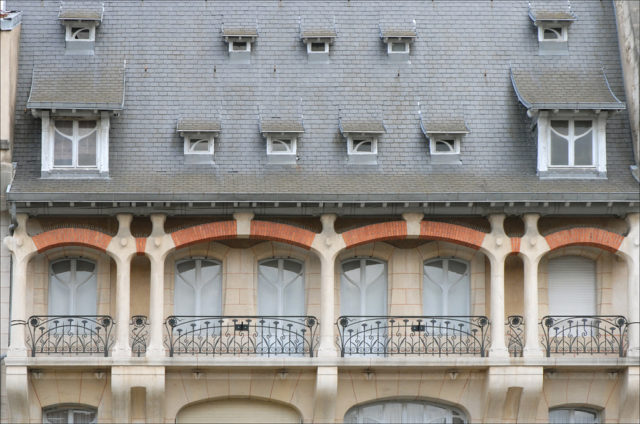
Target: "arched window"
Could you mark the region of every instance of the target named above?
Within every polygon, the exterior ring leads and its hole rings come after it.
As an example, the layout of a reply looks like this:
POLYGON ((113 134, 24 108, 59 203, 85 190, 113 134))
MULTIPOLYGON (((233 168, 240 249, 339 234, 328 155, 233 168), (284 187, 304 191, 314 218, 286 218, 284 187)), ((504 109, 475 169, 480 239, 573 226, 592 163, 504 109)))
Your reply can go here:
POLYGON ((587 258, 578 256, 564 256, 549 260, 548 265, 548 281, 549 315, 596 315, 596 273, 595 262, 587 258))
POLYGON ((598 411, 589 408, 577 407, 561 407, 557 408, 549 409, 549 419, 550 423, 575 424, 599 424, 600 422, 598 411))
POLYGON ((303 263, 290 259, 284 259, 280 258, 261 261, 258 266, 258 314, 268 316, 301 316, 305 314, 304 270, 303 263))
POLYGON ((222 314, 222 267, 220 262, 208 259, 197 259, 193 258, 177 262, 176 265, 174 291, 174 315, 193 316, 218 316, 222 314))
POLYGON ((470 267, 468 262, 457 259, 438 258, 431 260, 425 262, 423 268, 423 312, 426 315, 445 316, 470 316, 470 267))
POLYGON ((97 408, 86 405, 70 405, 64 404, 62 405, 56 405, 49 407, 43 408, 43 423, 48 424, 92 424, 97 423, 97 408))
POLYGON ((341 271, 340 302, 341 315, 362 316, 383 316, 387 314, 387 267, 385 262, 374 259, 355 258, 342 262, 341 271))
POLYGON ((468 420, 464 413, 455 408, 444 405, 431 403, 426 401, 408 400, 387 400, 385 401, 379 401, 356 406, 350 409, 345 415, 344 422, 352 424, 369 423, 432 423, 465 424, 468 420))
POLYGON ((95 263, 86 259, 80 258, 58 260, 50 264, 49 298, 48 315, 96 315, 97 305, 97 268, 95 263))

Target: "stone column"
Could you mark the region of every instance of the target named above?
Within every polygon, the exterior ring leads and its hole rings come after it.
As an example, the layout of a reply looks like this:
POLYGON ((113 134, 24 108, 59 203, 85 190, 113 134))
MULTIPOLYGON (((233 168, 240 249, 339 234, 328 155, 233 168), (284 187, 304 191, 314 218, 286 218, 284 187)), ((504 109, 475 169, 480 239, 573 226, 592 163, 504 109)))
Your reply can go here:
POLYGON ((485 252, 489 258, 491 266, 490 299, 491 345, 490 354, 491 357, 508 357, 508 351, 505 344, 505 319, 504 296, 504 269, 506 256, 511 253, 511 248, 509 239, 504 232, 503 222, 505 218, 504 214, 489 215, 492 231, 485 238, 482 245, 485 252))
POLYGON ((548 246, 545 239, 539 234, 537 225, 539 218, 539 214, 525 214, 523 218, 525 225, 525 235, 521 244, 521 257, 523 261, 524 269, 524 309, 525 343, 523 354, 526 357, 543 357, 543 352, 539 340, 539 311, 538 288, 538 268, 540 259, 548 249, 548 246))
POLYGON ((627 356, 636 358, 640 357, 640 306, 638 301, 640 294, 640 214, 635 213, 627 215, 626 220, 629 227, 629 234, 625 238, 619 249, 625 258, 628 268, 627 297, 627 321, 634 323, 628 327, 628 345, 627 356))
POLYGON ((116 288, 116 314, 115 318, 116 326, 116 338, 113 353, 113 357, 131 357, 131 351, 129 336, 130 308, 130 277, 131 259, 136 253, 135 240, 130 232, 130 226, 132 219, 132 214, 119 214, 117 217, 119 224, 118 234, 112 239, 106 250, 116 262, 117 275, 116 288))
POLYGON ((312 248, 320 258, 321 266, 321 297, 320 301, 321 309, 321 316, 319 317, 320 327, 320 343, 318 351, 318 356, 323 357, 335 357, 337 354, 334 331, 335 327, 335 310, 334 306, 335 302, 335 262, 338 252, 346 246, 341 236, 335 233, 334 226, 336 215, 330 214, 326 214, 321 216, 323 227, 322 233, 317 235, 312 244, 312 248))
POLYGON ((146 252, 149 258, 151 267, 150 272, 150 308, 149 312, 150 334, 149 345, 147 349, 147 357, 162 357, 166 354, 163 344, 164 318, 164 271, 166 256, 173 249, 174 244, 170 236, 165 233, 164 228, 166 216, 161 214, 151 214, 151 218, 153 229, 146 246, 146 252))

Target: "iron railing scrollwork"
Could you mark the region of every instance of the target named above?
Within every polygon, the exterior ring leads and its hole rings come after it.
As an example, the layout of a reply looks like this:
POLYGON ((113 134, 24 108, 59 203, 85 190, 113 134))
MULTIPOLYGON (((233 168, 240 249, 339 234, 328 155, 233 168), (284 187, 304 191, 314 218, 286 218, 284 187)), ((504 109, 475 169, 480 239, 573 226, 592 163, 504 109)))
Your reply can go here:
POLYGON ((508 316, 506 324, 507 328, 507 348, 510 355, 514 357, 522 357, 524 348, 524 321, 522 316, 518 315, 511 315, 513 316, 508 316))
POLYGON ((149 337, 149 323, 147 317, 143 315, 134 315, 129 322, 131 350, 133 355, 139 357, 146 353, 148 337, 149 337))
POLYGON ((107 357, 114 342, 112 335, 112 330, 115 323, 111 317, 107 315, 82 316, 78 315, 42 315, 29 317, 26 323, 28 334, 26 342, 31 351, 31 357, 40 354, 71 354, 75 355, 88 354, 100 354, 107 357))
POLYGON ((583 315, 581 316, 544 316, 540 322, 543 333, 541 342, 548 358, 553 354, 616 354, 622 357, 626 355, 627 341, 627 330, 630 323, 622 316, 607 316, 583 315))
POLYGON ((374 355, 378 356, 399 355, 429 355, 436 356, 458 355, 487 356, 489 344, 489 320, 484 316, 340 316, 336 324, 339 332, 338 340, 341 356, 352 355, 374 355))
POLYGON ((216 355, 307 356, 314 357, 318 344, 317 335, 318 321, 314 316, 170 316, 164 321, 167 333, 165 344, 171 357, 175 355, 216 355))

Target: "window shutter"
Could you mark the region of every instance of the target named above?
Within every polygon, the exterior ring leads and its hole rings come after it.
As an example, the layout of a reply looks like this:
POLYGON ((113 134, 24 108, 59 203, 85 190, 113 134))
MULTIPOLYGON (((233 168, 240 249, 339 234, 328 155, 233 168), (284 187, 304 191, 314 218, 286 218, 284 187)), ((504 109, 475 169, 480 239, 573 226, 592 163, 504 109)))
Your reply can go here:
POLYGON ((576 256, 567 256, 550 260, 548 264, 548 281, 549 315, 596 315, 596 285, 595 262, 587 258, 576 256))

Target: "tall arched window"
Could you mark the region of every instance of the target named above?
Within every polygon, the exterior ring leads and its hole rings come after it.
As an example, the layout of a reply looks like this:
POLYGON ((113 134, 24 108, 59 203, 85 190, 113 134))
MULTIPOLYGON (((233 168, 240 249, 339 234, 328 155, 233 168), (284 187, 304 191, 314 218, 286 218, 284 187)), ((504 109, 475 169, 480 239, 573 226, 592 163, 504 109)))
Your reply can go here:
POLYGON ((43 424, 93 424, 97 423, 97 410, 95 407, 84 405, 62 404, 64 405, 56 405, 49 407, 43 408, 43 424))
POLYGON ((470 268, 468 262, 457 259, 438 258, 424 262, 423 271, 423 312, 426 315, 445 316, 465 316, 470 315, 470 268))
POLYGON ((71 259, 63 259, 52 262, 50 266, 49 300, 48 315, 96 315, 97 305, 97 268, 95 263, 86 259, 80 258, 73 258, 71 259))
POLYGON ((258 266, 258 314, 269 316, 301 316, 305 314, 304 268, 302 263, 296 260, 279 258, 261 261, 258 266))
POLYGON ((344 422, 352 424, 377 423, 432 423, 465 424, 468 420, 464 413, 455 408, 444 405, 432 403, 424 401, 410 400, 384 400, 355 406, 348 411, 345 415, 344 422))
POLYGON ((341 271, 340 302, 341 315, 364 316, 383 316, 387 314, 387 267, 385 262, 374 259, 355 258, 342 262, 341 271))
POLYGON ((206 259, 187 259, 176 263, 174 291, 174 315, 193 316, 218 316, 222 314, 222 265, 217 261, 206 259))
POLYGON ((599 415, 598 411, 590 408, 576 407, 557 407, 549 410, 549 419, 550 423, 575 424, 596 424, 600 423, 599 415))
POLYGON ((595 262, 587 258, 578 256, 564 256, 549 260, 548 265, 548 281, 549 315, 596 315, 596 271, 595 262))

